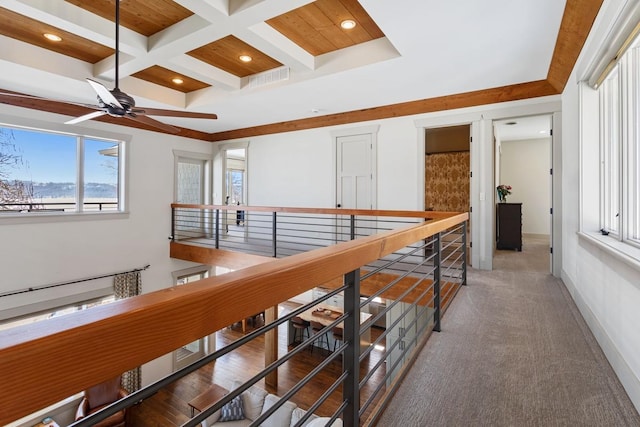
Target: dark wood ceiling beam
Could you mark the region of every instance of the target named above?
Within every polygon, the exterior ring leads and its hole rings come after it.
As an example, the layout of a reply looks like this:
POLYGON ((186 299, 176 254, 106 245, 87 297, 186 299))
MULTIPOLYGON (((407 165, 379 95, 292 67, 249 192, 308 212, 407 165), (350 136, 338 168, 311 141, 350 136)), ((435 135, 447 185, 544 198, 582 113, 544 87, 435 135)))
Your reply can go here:
POLYGON ((555 88, 558 93, 562 93, 574 67, 603 2, 603 0, 567 0, 559 32, 547 77, 547 81, 555 88))
POLYGON ((397 117, 462 108, 553 95, 559 92, 545 80, 531 82, 489 89, 408 102, 359 110, 265 125, 210 134, 209 141, 214 142, 240 138, 295 131, 359 122, 397 117))

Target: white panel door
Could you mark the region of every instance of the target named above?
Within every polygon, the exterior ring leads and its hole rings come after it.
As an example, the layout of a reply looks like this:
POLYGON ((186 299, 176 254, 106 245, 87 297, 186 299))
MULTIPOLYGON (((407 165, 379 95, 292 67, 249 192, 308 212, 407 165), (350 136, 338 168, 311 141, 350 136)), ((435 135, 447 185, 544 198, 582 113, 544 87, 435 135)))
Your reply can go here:
POLYGON ((337 138, 337 204, 344 208, 351 209, 373 209, 372 187, 373 175, 372 155, 373 147, 371 134, 361 134, 363 135, 346 136, 337 138))
MULTIPOLYGON (((337 185, 336 194, 336 206, 347 209, 371 209, 375 208, 374 184, 374 157, 373 138, 371 134, 359 134, 361 135, 343 136, 336 138, 337 172, 336 181, 337 185)), ((337 241, 349 240, 350 226, 348 219, 344 219, 338 222, 337 241)), ((357 234, 371 234, 363 224, 355 224, 358 228, 357 234)))

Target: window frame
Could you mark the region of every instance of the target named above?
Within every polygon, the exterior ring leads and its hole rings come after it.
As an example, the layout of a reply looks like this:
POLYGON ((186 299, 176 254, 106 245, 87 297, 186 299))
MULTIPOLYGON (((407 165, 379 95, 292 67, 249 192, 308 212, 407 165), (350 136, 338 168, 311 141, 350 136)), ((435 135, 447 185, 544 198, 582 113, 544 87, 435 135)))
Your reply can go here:
POLYGON ((66 315, 98 306, 110 304, 116 301, 115 294, 112 292, 90 298, 55 306, 42 310, 30 312, 13 317, 0 320, 0 332, 5 331, 18 326, 26 324, 32 324, 54 318, 61 317, 66 315))
POLYGON ((629 50, 625 52, 599 87, 600 152, 600 226, 603 234, 624 244, 640 249, 640 195, 638 179, 640 172, 640 94, 640 39, 636 39, 629 50))
POLYGON ((174 159, 174 194, 173 199, 177 204, 178 196, 178 173, 179 163, 187 163, 202 164, 203 168, 202 175, 202 192, 201 196, 204 204, 211 204, 212 195, 212 155, 208 153, 192 152, 174 149, 173 151, 174 159))
POLYGON ((117 210, 102 211, 84 210, 82 206, 84 186, 84 150, 76 150, 76 207, 74 211, 58 212, 19 212, 3 213, 0 217, 0 223, 24 223, 55 222, 72 220, 97 219, 110 219, 128 217, 128 208, 129 204, 128 195, 128 164, 129 144, 131 139, 130 135, 104 131, 77 126, 73 126, 73 129, 68 125, 11 116, 6 115, 0 122, 0 127, 29 131, 64 135, 76 138, 76 144, 80 145, 78 139, 106 141, 119 144, 118 163, 118 206, 117 210))

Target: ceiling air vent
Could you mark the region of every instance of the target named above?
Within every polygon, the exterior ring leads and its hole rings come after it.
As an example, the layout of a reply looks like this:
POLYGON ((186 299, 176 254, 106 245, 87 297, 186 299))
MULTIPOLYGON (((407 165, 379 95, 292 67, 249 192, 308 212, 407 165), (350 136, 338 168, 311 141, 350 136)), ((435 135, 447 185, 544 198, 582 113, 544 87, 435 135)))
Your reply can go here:
POLYGON ((262 86, 289 79, 289 67, 282 67, 275 69, 271 70, 249 76, 249 81, 248 86, 251 88, 261 87, 262 86))

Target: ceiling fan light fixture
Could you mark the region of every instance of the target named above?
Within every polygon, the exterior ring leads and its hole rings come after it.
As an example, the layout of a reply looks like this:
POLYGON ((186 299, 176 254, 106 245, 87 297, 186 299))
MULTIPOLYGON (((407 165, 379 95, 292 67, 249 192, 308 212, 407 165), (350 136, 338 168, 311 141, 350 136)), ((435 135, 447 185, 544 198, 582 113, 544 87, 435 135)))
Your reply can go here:
POLYGON ((239 58, 240 61, 247 63, 252 61, 252 57, 248 55, 240 55, 239 58))
POLYGON ((355 21, 350 19, 345 19, 347 20, 343 20, 340 24, 341 28, 348 30, 352 29, 356 27, 356 23, 355 21))
POLYGON ((54 42, 58 42, 62 41, 62 38, 59 36, 55 34, 51 33, 44 33, 43 36, 47 39, 54 42))
MULTIPOLYGON (((84 107, 93 111, 67 121, 64 123, 71 125, 98 118, 107 115, 118 119, 122 118, 135 121, 143 125, 150 130, 161 131, 165 133, 176 134, 180 133, 181 129, 148 116, 182 117, 192 119, 202 119, 213 120, 217 119, 217 115, 212 113, 203 113, 186 111, 136 107, 135 99, 119 89, 119 56, 120 0, 115 0, 115 87, 110 90, 101 83, 90 78, 86 79, 97 96, 97 104, 81 104, 73 102, 55 101, 56 102, 84 107)), ((61 37, 51 33, 43 34, 48 40, 61 41, 61 37)), ((172 79, 175 84, 183 83, 183 79, 177 76, 172 78, 168 76, 167 80, 172 79)))
POLYGON ((184 83, 184 80, 181 78, 180 78, 177 77, 172 79, 172 82, 177 85, 180 85, 184 83))

